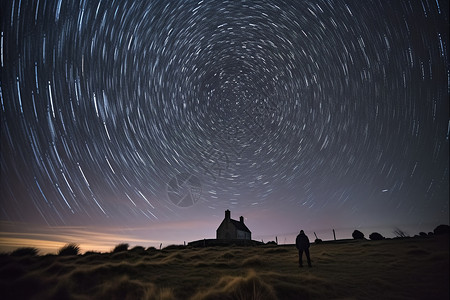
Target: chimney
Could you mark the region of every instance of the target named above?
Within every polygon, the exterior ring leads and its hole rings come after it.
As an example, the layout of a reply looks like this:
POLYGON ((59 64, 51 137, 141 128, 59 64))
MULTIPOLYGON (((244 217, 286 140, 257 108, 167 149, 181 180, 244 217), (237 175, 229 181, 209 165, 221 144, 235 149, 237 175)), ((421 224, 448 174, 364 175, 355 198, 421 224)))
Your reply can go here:
POLYGON ((231 217, 230 211, 228 210, 226 210, 225 213, 225 219, 228 219, 228 221, 231 217))
POLYGON ((240 222, 243 223, 244 223, 244 217, 242 216, 240 216, 240 222))

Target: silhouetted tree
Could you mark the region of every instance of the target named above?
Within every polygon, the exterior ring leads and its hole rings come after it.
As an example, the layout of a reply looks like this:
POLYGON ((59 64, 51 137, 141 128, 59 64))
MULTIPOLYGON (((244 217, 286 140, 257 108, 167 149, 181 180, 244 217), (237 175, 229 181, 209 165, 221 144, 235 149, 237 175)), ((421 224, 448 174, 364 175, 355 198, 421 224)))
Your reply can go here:
POLYGON ((374 232, 370 234, 369 237, 372 240, 381 240, 385 239, 382 235, 376 232, 374 232))
POLYGON ((358 230, 354 230, 353 234, 352 232, 352 237, 355 239, 364 239, 364 234, 358 230))
POLYGON ((449 225, 441 225, 437 226, 434 230, 434 234, 437 235, 444 234, 448 234, 450 233, 450 229, 449 225))
POLYGON ((420 232, 419 235, 421 237, 427 237, 428 236, 427 233, 423 232, 420 232))

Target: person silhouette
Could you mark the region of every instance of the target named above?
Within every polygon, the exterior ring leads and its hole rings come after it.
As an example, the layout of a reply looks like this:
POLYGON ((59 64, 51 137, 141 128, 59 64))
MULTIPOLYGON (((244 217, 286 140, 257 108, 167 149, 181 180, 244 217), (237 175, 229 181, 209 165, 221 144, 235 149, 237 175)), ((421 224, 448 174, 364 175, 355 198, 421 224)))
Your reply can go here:
POLYGON ((310 254, 309 250, 310 244, 309 239, 305 234, 303 230, 301 230, 299 234, 296 238, 296 248, 298 249, 299 255, 299 267, 303 267, 302 257, 303 253, 304 251, 307 259, 308 267, 312 267, 310 258, 310 254))

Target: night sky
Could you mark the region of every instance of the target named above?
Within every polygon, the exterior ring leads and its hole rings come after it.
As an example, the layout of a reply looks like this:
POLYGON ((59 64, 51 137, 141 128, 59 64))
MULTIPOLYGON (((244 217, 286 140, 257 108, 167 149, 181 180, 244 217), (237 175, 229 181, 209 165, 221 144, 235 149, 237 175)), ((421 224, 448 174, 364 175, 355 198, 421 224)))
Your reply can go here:
POLYGON ((330 239, 334 227, 338 238, 349 238, 354 228, 363 231, 367 236, 375 230, 390 238, 396 226, 412 235, 449 223, 449 36, 448 1, 439 0, 385 1, 209 1, 128 1, 8 0, 1 3, 1 135, 0 248, 7 249, 28 245, 51 250, 69 242, 76 242, 85 250, 107 250, 121 242, 145 246, 176 244, 204 238, 213 238, 227 208, 235 220, 243 215, 254 239, 292 243, 301 228, 314 240, 313 231, 323 239, 330 239))

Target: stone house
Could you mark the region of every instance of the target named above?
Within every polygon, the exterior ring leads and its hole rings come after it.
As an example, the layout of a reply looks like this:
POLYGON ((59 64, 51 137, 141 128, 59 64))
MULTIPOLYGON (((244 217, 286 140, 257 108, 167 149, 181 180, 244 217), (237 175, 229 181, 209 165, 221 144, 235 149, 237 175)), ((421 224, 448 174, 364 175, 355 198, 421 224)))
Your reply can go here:
POLYGON ((216 238, 225 240, 232 239, 236 239, 251 240, 251 232, 248 228, 244 223, 244 218, 241 216, 239 221, 231 219, 231 214, 229 210, 226 210, 224 219, 221 223, 216 232, 216 238))

